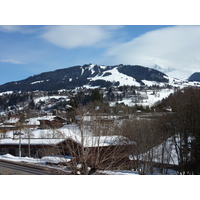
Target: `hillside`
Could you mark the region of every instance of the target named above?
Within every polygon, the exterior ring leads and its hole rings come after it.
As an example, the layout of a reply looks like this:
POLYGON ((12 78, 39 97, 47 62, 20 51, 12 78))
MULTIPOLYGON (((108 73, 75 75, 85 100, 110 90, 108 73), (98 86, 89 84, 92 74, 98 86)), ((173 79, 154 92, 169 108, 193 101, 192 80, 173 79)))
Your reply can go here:
POLYGON ((49 91, 63 89, 73 89, 77 87, 85 86, 90 87, 94 86, 107 87, 115 85, 116 86, 130 85, 137 86, 144 85, 149 81, 156 83, 168 83, 169 81, 167 75, 157 70, 141 66, 135 65, 127 65, 105 66, 87 64, 82 66, 76 66, 43 73, 29 77, 23 80, 6 83, 0 86, 0 92, 11 91, 32 91, 36 90, 45 91, 49 91))
POLYGON ((195 81, 200 82, 200 72, 195 72, 197 73, 194 73, 190 76, 188 80, 191 81, 195 81))

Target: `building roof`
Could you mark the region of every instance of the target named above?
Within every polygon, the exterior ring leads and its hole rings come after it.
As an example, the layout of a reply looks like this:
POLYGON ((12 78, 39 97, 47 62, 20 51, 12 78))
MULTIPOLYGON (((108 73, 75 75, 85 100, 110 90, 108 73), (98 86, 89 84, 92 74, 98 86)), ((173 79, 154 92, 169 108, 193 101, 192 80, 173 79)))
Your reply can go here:
MULTIPOLYGON (((35 137, 30 139, 30 144, 33 145, 37 144, 44 145, 42 144, 51 145, 56 145, 66 140, 70 139, 79 144, 83 144, 84 147, 96 147, 100 146, 119 145, 127 145, 134 144, 134 142, 132 142, 125 137, 117 135, 103 136, 94 136, 93 137, 91 133, 88 133, 87 129, 84 130, 83 137, 81 137, 81 132, 78 126, 76 125, 67 125, 63 127, 58 129, 53 130, 45 129, 37 129, 32 131, 33 136, 30 137, 35 137), (48 137, 53 137, 52 135, 54 131, 59 133, 61 137, 59 139, 55 138, 50 138, 48 137), (40 138, 42 139, 38 138, 42 136, 47 138, 40 138)), ((8 139, 4 139, 0 140, 0 145, 3 144, 8 144, 12 145, 19 144, 19 139, 15 139, 7 138, 8 139)), ((23 139, 22 137, 21 142, 21 144, 28 144, 28 139, 23 139)))
MULTIPOLYGON (((133 144, 125 142, 124 138, 122 138, 118 136, 109 136, 93 137, 89 136, 91 137, 84 137, 83 141, 84 147, 92 147, 105 146, 114 145, 118 145, 133 144)), ((33 145, 56 145, 60 143, 66 141, 64 140, 70 139, 80 144, 82 143, 80 135, 75 137, 69 137, 61 139, 46 138, 42 139, 30 139, 30 144, 33 145)), ((0 146, 3 145, 18 145, 19 143, 19 139, 15 139, 8 138, 0 140, 0 146)), ((21 145, 27 145, 29 144, 29 140, 27 139, 21 139, 21 145)))
POLYGON ((66 138, 69 138, 80 144, 82 144, 83 142, 84 147, 96 147, 100 146, 119 145, 123 145, 132 144, 135 142, 132 142, 125 137, 118 135, 100 136, 93 136, 90 132, 90 135, 87 131, 87 129, 83 131, 83 139, 82 141, 81 133, 79 127, 75 125, 71 125, 71 126, 68 125, 58 129, 66 138))
POLYGON ((29 125, 40 125, 40 121, 39 123, 38 118, 30 118, 24 121, 27 122, 24 124, 29 125))
POLYGON ((66 121, 67 120, 59 116, 44 116, 36 119, 39 121, 41 120, 45 120, 52 121, 56 119, 54 118, 58 118, 66 121))
POLYGON ((20 117, 18 116, 11 116, 9 120, 5 120, 4 123, 5 124, 9 124, 7 123, 11 124, 14 124, 20 120, 20 117))
MULTIPOLYGON (((33 145, 55 145, 65 140, 66 139, 30 139, 30 144, 33 145)), ((19 143, 19 139, 14 139, 14 140, 10 138, 8 138, 0 140, 0 145, 18 145, 19 143)), ((27 145, 29 144, 29 140, 27 139, 21 139, 21 145, 27 145)))

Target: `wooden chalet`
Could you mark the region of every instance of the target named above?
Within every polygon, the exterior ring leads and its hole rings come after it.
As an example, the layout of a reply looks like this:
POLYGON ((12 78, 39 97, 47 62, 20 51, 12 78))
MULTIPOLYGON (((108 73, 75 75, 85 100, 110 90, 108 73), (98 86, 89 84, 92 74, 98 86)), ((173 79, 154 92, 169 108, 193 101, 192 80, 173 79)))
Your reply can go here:
MULTIPOLYGON (((4 139, 0 140, 0 156, 8 153, 14 156, 19 156, 19 147, 21 144, 21 156, 23 157, 28 156, 30 150, 30 157, 36 157, 40 158, 44 156, 55 155, 60 155, 71 156, 73 157, 72 162, 82 163, 83 159, 83 154, 87 153, 87 163, 90 165, 95 165, 96 162, 100 163, 100 168, 107 167, 114 168, 129 160, 130 153, 133 143, 129 143, 122 141, 118 144, 115 142, 110 144, 110 135, 107 140, 104 135, 102 141, 98 141, 96 142, 92 141, 86 142, 82 145, 79 139, 75 140, 74 138, 58 139, 21 139, 21 143, 19 139, 4 139), (112 166, 109 164, 112 163, 112 166)), ((97 140, 97 137, 93 137, 93 139, 97 140)))
POLYGON ((65 139, 20 139, 16 139, 6 138, 8 139, 4 139, 0 140, 0 155, 3 155, 8 153, 14 156, 19 156, 19 150, 21 145, 21 156, 23 157, 28 156, 29 152, 29 148, 30 150, 30 156, 33 157, 41 158, 42 156, 49 155, 48 153, 53 152, 55 151, 51 150, 50 152, 50 149, 54 149, 57 143, 58 143, 64 140, 65 139))
POLYGON ((43 117, 38 119, 38 120, 40 123, 40 127, 41 129, 52 128, 59 128, 63 126, 63 124, 67 122, 67 120, 61 117, 57 116, 45 116, 43 117))
POLYGON ((20 128, 21 124, 22 124, 20 120, 20 116, 11 116, 10 119, 5 121, 1 124, 0 129, 1 131, 10 130, 16 130, 20 128))
POLYGON ((23 127, 26 128, 38 128, 40 125, 40 123, 37 118, 29 118, 28 120, 27 118, 23 124, 23 127))

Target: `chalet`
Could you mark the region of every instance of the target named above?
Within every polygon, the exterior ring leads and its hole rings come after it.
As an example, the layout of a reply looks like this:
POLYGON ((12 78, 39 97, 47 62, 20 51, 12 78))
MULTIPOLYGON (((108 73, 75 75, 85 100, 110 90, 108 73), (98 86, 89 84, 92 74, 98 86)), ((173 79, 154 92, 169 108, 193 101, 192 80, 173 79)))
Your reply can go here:
POLYGON ((0 130, 15 130, 19 129, 21 125, 20 116, 11 116, 9 120, 4 121, 2 125, 1 123, 0 130))
POLYGON ((83 157, 82 153, 87 151, 87 160, 88 164, 93 165, 97 160, 102 166, 101 168, 108 166, 115 161, 115 164, 119 162, 123 162, 128 160, 130 153, 130 147, 134 144, 129 142, 123 138, 118 136, 112 136, 92 137, 82 140, 81 137, 76 137, 72 136, 64 139, 20 139, 22 140, 16 139, 4 139, 0 140, 0 156, 8 153, 15 156, 19 156, 19 149, 21 149, 21 156, 24 157, 29 155, 29 151, 31 157, 36 157, 40 158, 44 156, 53 155, 63 155, 72 156, 74 161, 81 163, 83 157))
POLYGON ((127 138, 121 137, 117 135, 113 136, 102 136, 92 137, 83 141, 83 145, 79 142, 75 142, 74 140, 70 139, 66 140, 59 144, 63 152, 63 155, 69 155, 73 157, 71 161, 67 164, 69 168, 71 163, 81 163, 86 161, 88 165, 89 166, 93 168, 94 167, 98 166, 98 169, 117 169, 122 168, 124 169, 130 166, 132 163, 129 158, 130 155, 133 147, 134 147, 136 143, 128 141, 127 138), (84 157, 82 156, 81 151, 82 149, 84 153, 84 157), (67 151, 70 149, 70 152, 67 151), (83 150, 81 147, 83 146, 83 150))
POLYGON ((0 155, 3 155, 8 153, 14 156, 19 156, 19 150, 21 145, 21 156, 23 157, 28 156, 29 152, 29 146, 30 148, 30 156, 33 157, 43 157, 41 156, 45 155, 45 149, 49 149, 53 147, 55 147, 56 144, 64 140, 65 139, 20 139, 16 139, 6 138, 8 139, 4 139, 0 140, 0 155))
POLYGON ((40 123, 40 128, 44 129, 49 128, 59 128, 63 126, 63 124, 67 122, 67 119, 61 118, 63 117, 55 116, 43 116, 45 117, 38 118, 38 120, 40 123))
POLYGON ((40 121, 39 123, 38 118, 29 118, 28 120, 27 118, 23 124, 23 127, 26 128, 38 128, 40 125, 40 121))

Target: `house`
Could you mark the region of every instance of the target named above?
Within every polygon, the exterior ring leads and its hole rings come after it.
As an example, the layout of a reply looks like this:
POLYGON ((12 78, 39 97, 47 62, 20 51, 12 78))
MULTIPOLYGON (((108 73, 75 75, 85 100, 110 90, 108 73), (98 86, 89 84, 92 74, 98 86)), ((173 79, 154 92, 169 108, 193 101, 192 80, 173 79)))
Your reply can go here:
MULTIPOLYGON (((46 150, 48 150, 55 147, 56 144, 64 140, 65 139, 16 139, 6 138, 8 139, 4 139, 0 140, 0 155, 3 155, 8 153, 14 156, 19 156, 19 149, 21 149, 21 155, 23 157, 28 156, 29 154, 29 148, 30 150, 30 156, 33 157, 37 157, 39 158, 45 155, 45 152, 51 152, 46 150), (21 145, 21 148, 20 147, 21 145)), ((49 155, 48 153, 47 155, 49 155)))
POLYGON ((38 118, 29 118, 28 120, 27 118, 23 124, 23 127, 26 128, 38 128, 40 125, 40 121, 39 123, 38 118))
POLYGON ((62 155, 72 156, 73 158, 68 164, 70 167, 70 164, 86 162, 89 166, 93 167, 98 165, 98 169, 119 169, 120 167, 124 169, 131 165, 131 161, 130 161, 129 157, 136 143, 131 141, 126 138, 122 136, 117 135, 103 136, 95 136, 87 135, 81 138, 80 135, 72 135, 65 140, 57 144, 57 149, 59 149, 62 155))
POLYGON ((15 130, 19 129, 21 125, 20 116, 11 116, 10 119, 4 121, 2 125, 1 123, 0 130, 4 131, 7 130, 15 130))
POLYGON ((40 128, 44 129, 49 128, 59 128, 63 126, 63 124, 67 122, 67 119, 61 118, 63 117, 55 116, 43 116, 45 117, 38 118, 38 120, 40 123, 40 128))
POLYGON ((118 167, 125 163, 125 162, 129 161, 129 157, 131 149, 130 148, 134 144, 129 142, 123 138, 118 136, 112 136, 92 137, 84 138, 84 140, 79 136, 71 135, 73 136, 61 139, 32 139, 34 138, 28 139, 13 139, 9 138, 0 140, 0 156, 8 153, 14 156, 20 156, 19 152, 21 148, 21 157, 29 156, 29 151, 31 157, 36 157, 40 158, 46 156, 62 155, 69 156, 73 157, 72 161, 67 165, 69 165, 75 162, 78 163, 82 163, 84 158, 89 166, 94 166, 97 162, 100 169, 108 168, 113 168, 118 167))
MULTIPOLYGON (((122 136, 117 135, 101 136, 94 136, 91 134, 89 134, 87 129, 84 129, 84 133, 82 133, 77 125, 73 124, 74 125, 66 125, 61 128, 56 129, 60 134, 62 138, 43 138, 39 139, 38 136, 41 131, 41 133, 45 130, 38 129, 33 131, 34 134, 37 133, 37 138, 29 138, 28 140, 24 134, 20 140, 18 136, 14 139, 9 138, 0 140, 0 154, 6 154, 8 153, 18 157, 20 147, 21 145, 21 156, 23 157, 29 155, 29 151, 31 157, 40 157, 57 155, 70 156, 74 158, 67 164, 82 163, 84 158, 89 166, 96 166, 98 162, 99 168, 116 168, 129 161, 129 156, 132 149, 135 143, 130 141, 126 138, 122 136)), ((52 130, 46 129, 47 132, 52 130)))

